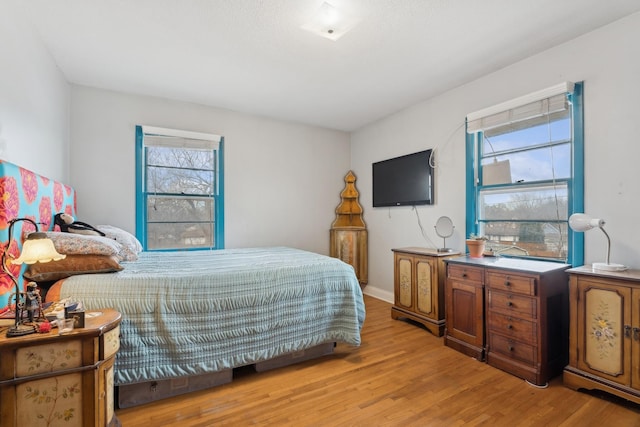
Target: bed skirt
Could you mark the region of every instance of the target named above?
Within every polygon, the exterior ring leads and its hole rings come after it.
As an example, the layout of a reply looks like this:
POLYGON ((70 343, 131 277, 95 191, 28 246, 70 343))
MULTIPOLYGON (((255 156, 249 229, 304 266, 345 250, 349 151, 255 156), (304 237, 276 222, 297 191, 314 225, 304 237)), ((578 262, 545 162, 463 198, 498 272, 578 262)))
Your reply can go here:
MULTIPOLYGON (((222 371, 184 377, 122 385, 116 387, 116 400, 118 408, 122 409, 153 402, 159 400, 230 383, 233 378, 233 369, 227 369, 222 371)), ((332 354, 336 343, 325 343, 304 350, 286 354, 273 359, 259 362, 253 365, 258 373, 310 360, 332 354)))

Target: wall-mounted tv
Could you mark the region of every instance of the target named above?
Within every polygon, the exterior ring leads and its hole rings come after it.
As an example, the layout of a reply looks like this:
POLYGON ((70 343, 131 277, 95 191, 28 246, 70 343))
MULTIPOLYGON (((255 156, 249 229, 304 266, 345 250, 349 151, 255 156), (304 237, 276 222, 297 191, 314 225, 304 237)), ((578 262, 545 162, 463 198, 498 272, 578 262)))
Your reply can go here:
POLYGON ((378 162, 372 164, 372 170, 373 180, 372 184, 373 194, 373 207, 424 205, 433 204, 434 173, 431 164, 432 149, 414 153, 378 162))

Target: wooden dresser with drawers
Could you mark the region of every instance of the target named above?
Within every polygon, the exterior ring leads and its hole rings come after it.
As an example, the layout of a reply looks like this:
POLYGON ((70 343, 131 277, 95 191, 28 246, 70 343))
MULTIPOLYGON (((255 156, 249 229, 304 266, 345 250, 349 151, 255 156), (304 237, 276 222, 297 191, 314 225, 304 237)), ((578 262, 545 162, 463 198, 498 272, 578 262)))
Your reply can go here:
POLYGON ((446 259, 447 273, 445 294, 446 316, 445 341, 446 345, 540 386, 546 384, 550 378, 561 373, 568 359, 568 276, 565 271, 571 266, 559 263, 487 257, 482 258, 458 257, 446 259))

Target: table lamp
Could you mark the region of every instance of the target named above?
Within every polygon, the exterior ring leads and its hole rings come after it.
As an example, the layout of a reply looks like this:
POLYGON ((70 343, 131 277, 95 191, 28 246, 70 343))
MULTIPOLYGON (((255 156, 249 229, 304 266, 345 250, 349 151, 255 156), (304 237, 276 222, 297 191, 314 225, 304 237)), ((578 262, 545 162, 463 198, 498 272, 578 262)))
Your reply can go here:
POLYGON ((11 258, 10 262, 17 265, 26 264, 33 264, 37 262, 43 262, 56 261, 64 258, 67 256, 57 252, 51 239, 49 239, 45 233, 39 232, 36 222, 28 218, 17 218, 9 221, 8 236, 7 244, 2 253, 2 271, 10 277, 15 286, 15 324, 7 332, 7 337, 13 337, 27 335, 36 332, 35 326, 24 324, 22 316, 22 309, 26 303, 22 301, 22 293, 16 277, 12 274, 7 265, 8 258, 11 258), (16 223, 22 221, 27 221, 34 225, 36 231, 28 235, 24 243, 19 257, 14 259, 9 253, 9 249, 12 239, 13 228, 16 223))
POLYGON ((593 263, 591 267, 595 270, 616 271, 624 271, 628 267, 621 264, 610 263, 610 252, 611 246, 610 237, 604 229, 605 221, 602 219, 593 218, 583 213, 575 213, 569 217, 569 225, 573 231, 584 232, 594 228, 599 228, 605 235, 607 239, 607 254, 606 263, 593 263))

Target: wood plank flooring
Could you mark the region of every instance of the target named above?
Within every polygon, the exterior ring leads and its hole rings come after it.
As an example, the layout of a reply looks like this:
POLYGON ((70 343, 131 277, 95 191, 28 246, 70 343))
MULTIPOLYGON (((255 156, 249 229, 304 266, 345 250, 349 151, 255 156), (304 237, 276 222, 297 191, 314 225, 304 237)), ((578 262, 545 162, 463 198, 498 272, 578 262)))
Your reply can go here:
POLYGON ((365 297, 367 316, 362 335, 362 346, 355 348, 339 343, 334 354, 312 361, 260 373, 246 367, 236 371, 232 383, 136 407, 115 411, 124 427, 147 425, 192 427, 202 426, 442 426, 640 426, 640 406, 607 395, 603 396, 574 391, 563 386, 561 377, 554 378, 547 389, 534 388, 518 378, 445 347, 442 340, 416 324, 390 319, 390 304, 370 297, 365 297))

